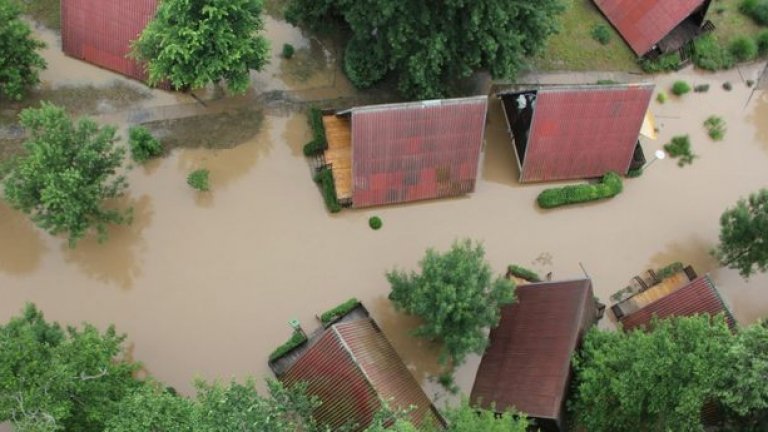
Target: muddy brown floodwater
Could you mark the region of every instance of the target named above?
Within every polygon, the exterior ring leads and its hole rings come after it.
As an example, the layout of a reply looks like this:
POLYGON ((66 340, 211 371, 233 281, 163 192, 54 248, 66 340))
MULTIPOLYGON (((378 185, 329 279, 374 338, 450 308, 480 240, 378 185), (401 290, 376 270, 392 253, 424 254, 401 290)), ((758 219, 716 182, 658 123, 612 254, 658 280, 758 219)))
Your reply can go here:
MULTIPOLYGON (((394 267, 413 269, 427 247, 447 248, 454 239, 465 237, 482 240, 495 271, 502 272, 508 263, 518 263, 561 279, 583 277, 580 262, 593 279, 597 294, 604 302, 639 272, 675 261, 690 263, 701 273, 710 273, 740 321, 746 324, 768 313, 768 276, 759 275, 746 282, 733 271, 720 268, 708 253, 717 241, 719 214, 739 198, 768 185, 768 94, 758 91, 745 107, 751 93, 736 71, 715 76, 686 72, 656 78, 660 88, 668 88, 676 78, 713 86, 708 93, 673 97, 663 106, 653 102, 661 134, 657 141, 644 141, 645 153, 651 155, 675 134, 690 133, 697 158, 692 166, 680 168, 671 160, 656 161, 641 178, 626 181, 624 193, 610 201, 545 212, 536 208, 535 197, 546 185, 520 186, 499 106, 492 100, 482 172, 475 193, 467 197, 328 215, 299 148, 310 136, 304 116, 288 110, 267 110, 244 143, 230 149, 175 149, 167 157, 129 171, 130 195, 125 199, 136 211, 133 226, 112 228, 106 245, 84 240, 76 250, 34 228, 24 217, 0 203, 0 323, 19 312, 26 302, 35 302, 50 319, 74 325, 85 320, 102 327, 112 324, 129 335, 130 352, 157 378, 188 394, 195 375, 209 379, 269 375, 266 362, 269 352, 291 335, 287 321, 297 317, 308 330, 316 327, 315 315, 355 295, 366 304, 418 380, 433 394, 437 389, 427 378, 438 372, 437 348, 407 335, 418 321, 393 311, 386 297, 389 289, 383 273, 394 267), (195 194, 185 183, 186 174, 200 166, 211 170, 211 193, 195 194), (728 130, 723 142, 711 142, 701 124, 711 114, 727 120, 728 130), (385 224, 379 232, 368 229, 367 218, 378 214, 385 224), (734 91, 726 92, 719 86, 725 79, 734 82, 734 91)), ((467 393, 470 389, 480 357, 474 355, 457 373, 457 384, 467 393)), ((758 65, 740 71, 747 77, 757 75, 758 65)), ((583 76, 567 76, 568 80, 590 82, 583 76)))

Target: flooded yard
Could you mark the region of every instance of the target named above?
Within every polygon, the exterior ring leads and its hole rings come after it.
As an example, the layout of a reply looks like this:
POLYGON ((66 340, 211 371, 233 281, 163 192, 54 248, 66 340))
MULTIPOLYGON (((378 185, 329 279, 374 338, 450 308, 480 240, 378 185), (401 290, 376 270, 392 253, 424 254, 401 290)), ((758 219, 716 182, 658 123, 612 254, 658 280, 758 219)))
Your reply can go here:
MULTIPOLYGON (((735 271, 719 268, 708 252, 717 242, 719 214, 738 199, 768 184, 768 93, 750 90, 741 80, 757 76, 761 64, 717 76, 686 72, 657 78, 658 89, 667 89, 676 78, 711 86, 709 92, 670 98, 666 104, 651 103, 661 132, 658 141, 643 140, 646 155, 651 155, 674 135, 690 134, 697 160, 681 169, 671 160, 656 161, 641 178, 626 180, 624 193, 610 201, 549 211, 537 209, 534 198, 548 185, 520 186, 512 149, 498 103, 493 98, 488 122, 487 142, 476 192, 466 197, 328 215, 300 147, 311 137, 299 103, 248 105, 248 99, 238 99, 238 108, 213 123, 237 133, 198 125, 199 133, 175 134, 175 140, 203 142, 192 146, 233 148, 186 148, 182 142, 168 156, 128 171, 130 188, 124 204, 134 206, 134 224, 111 229, 108 243, 85 240, 75 250, 33 227, 24 216, 0 204, 0 323, 20 311, 25 302, 35 302, 50 319, 73 325, 86 320, 103 328, 112 323, 128 335, 129 352, 154 376, 188 394, 195 375, 209 379, 268 375, 267 354, 290 336, 289 320, 297 317, 308 331, 316 327, 315 315, 355 295, 366 304, 414 375, 432 393, 438 390, 427 378, 439 372, 436 347, 408 336, 417 320, 394 312, 386 298, 389 288, 383 273, 394 267, 413 269, 427 247, 447 248, 454 239, 467 237, 483 241, 494 269, 500 273, 513 262, 560 279, 583 278, 582 266, 593 279, 597 294, 604 303, 636 273, 677 261, 692 264, 700 274, 709 272, 742 324, 768 314, 768 276, 759 274, 746 283, 735 271), (186 185, 186 175, 197 167, 210 169, 212 192, 198 194, 186 185), (710 141, 702 124, 711 114, 725 118, 728 129, 723 142, 710 141), (371 231, 366 220, 376 214, 385 222, 381 231, 371 231), (209 144, 218 132, 232 141, 223 146, 209 144), (726 79, 734 83, 732 92, 720 88, 726 79)), ((303 81, 288 74, 279 62, 254 77, 257 91, 307 90, 291 94, 289 102, 343 96, 356 97, 333 62, 303 81)), ((152 126, 171 134, 176 128, 153 108, 183 103, 207 113, 188 96, 152 91, 149 98, 134 102, 131 109, 97 111, 98 119, 122 124, 156 121, 152 126)), ((458 371, 457 384, 468 394, 480 359, 475 355, 458 371)), ((111 82, 117 76, 79 63, 71 73, 87 70, 98 85, 111 82)), ((303 50, 323 50, 304 38, 295 42, 298 60, 303 50)), ((552 76, 526 79, 587 82, 583 76, 552 76)), ((285 39, 300 38, 293 29, 282 29, 285 39)))

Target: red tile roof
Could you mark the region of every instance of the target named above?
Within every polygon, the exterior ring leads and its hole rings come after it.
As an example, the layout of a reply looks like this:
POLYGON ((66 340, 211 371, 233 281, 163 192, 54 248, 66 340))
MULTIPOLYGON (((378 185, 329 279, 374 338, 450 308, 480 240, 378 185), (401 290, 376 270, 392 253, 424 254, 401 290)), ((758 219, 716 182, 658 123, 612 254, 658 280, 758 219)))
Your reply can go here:
POLYGON ((629 168, 654 88, 654 84, 632 84, 628 85, 605 85, 574 87, 564 87, 541 89, 537 93, 520 179, 521 182, 537 182, 600 177, 610 170, 624 175, 629 168))
POLYGON ((365 207, 445 197, 469 193, 474 190, 479 160, 484 134, 487 105, 487 96, 469 98, 364 107, 351 110, 353 207, 365 207))
POLYGON ((65 54, 141 81, 147 79, 142 65, 126 57, 130 50, 130 42, 138 37, 155 13, 158 0, 61 0, 62 48, 65 54))
POLYGON ((571 356, 586 331, 595 321, 596 313, 591 280, 577 280, 566 282, 552 282, 531 284, 518 287, 516 292, 518 303, 503 307, 500 325, 490 331, 490 343, 481 361, 471 394, 472 402, 488 408, 495 402, 495 409, 500 412, 513 407, 533 417, 562 421, 563 407, 569 385, 571 356))
POLYGON ((700 314, 716 315, 723 312, 730 327, 734 327, 736 323, 732 315, 722 300, 717 290, 709 276, 705 275, 694 280, 684 287, 648 305, 629 315, 622 317, 620 321, 626 331, 649 325, 654 317, 665 318, 677 316, 690 316, 700 314))
POLYGON ((315 418, 335 430, 346 424, 353 423, 357 425, 356 431, 364 430, 370 423, 372 417, 381 407, 381 401, 388 401, 391 408, 406 409, 410 406, 416 407, 410 414, 411 420, 419 426, 427 421, 440 425, 441 421, 431 402, 378 327, 369 319, 338 323, 330 327, 279 379, 288 386, 306 381, 308 394, 317 396, 322 403, 314 412, 315 418))
POLYGON ((705 2, 705 0, 593 0, 597 6, 622 36, 638 56, 642 56, 648 52, 661 40, 705 2))

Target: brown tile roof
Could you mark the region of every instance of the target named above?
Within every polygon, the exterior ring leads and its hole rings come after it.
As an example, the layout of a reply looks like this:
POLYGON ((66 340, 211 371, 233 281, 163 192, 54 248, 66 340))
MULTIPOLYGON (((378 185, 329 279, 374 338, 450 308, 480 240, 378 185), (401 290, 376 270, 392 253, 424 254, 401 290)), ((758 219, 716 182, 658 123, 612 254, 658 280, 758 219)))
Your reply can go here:
POLYGON ((288 386, 300 382, 308 383, 308 394, 317 396, 322 403, 313 414, 319 421, 335 429, 352 422, 357 425, 356 431, 364 430, 370 423, 372 417, 381 407, 381 401, 388 401, 390 407, 406 409, 410 406, 417 406, 410 414, 411 419, 418 425, 428 422, 442 424, 439 415, 426 395, 381 331, 370 318, 332 325, 279 379, 288 386))
POLYGON ((649 304, 635 312, 619 319, 625 330, 631 330, 640 327, 644 327, 651 323, 653 317, 664 318, 676 316, 690 316, 698 314, 706 314, 715 315, 723 312, 730 327, 734 327, 736 323, 732 315, 724 303, 712 281, 707 274, 692 281, 684 287, 668 295, 649 304))
POLYGON ((596 314, 591 279, 562 282, 550 282, 525 285, 517 288, 517 303, 503 307, 500 325, 490 331, 490 343, 481 361, 471 394, 471 401, 489 408, 493 402, 498 412, 513 407, 533 417, 561 421, 570 377, 570 359, 585 332, 595 321, 596 314))

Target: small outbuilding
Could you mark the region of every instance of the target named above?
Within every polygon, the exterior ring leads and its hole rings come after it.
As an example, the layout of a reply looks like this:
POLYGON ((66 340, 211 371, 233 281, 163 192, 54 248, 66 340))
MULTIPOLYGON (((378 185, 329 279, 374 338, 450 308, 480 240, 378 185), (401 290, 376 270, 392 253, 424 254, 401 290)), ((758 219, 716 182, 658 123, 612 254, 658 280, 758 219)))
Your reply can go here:
POLYGON ((685 47, 697 37, 706 32, 714 29, 714 25, 705 18, 712 0, 594 0, 595 4, 615 28, 630 47, 640 57, 648 57, 652 58, 662 54, 681 51, 686 54, 685 47))
POLYGON ((509 132, 512 138, 522 183, 597 178, 610 171, 625 175, 630 169, 638 168, 643 165, 642 151, 639 147, 639 138, 655 86, 650 83, 638 84, 585 85, 577 86, 557 86, 528 90, 503 92, 496 94, 501 100, 509 132))
POLYGON ((565 408, 571 377, 571 357, 579 346, 586 332, 598 319, 599 309, 594 297, 591 279, 537 283, 520 286, 516 289, 517 302, 502 308, 500 324, 490 332, 489 343, 480 364, 471 393, 471 403, 500 412, 515 409, 535 419, 537 427, 543 432, 566 431, 565 408))

